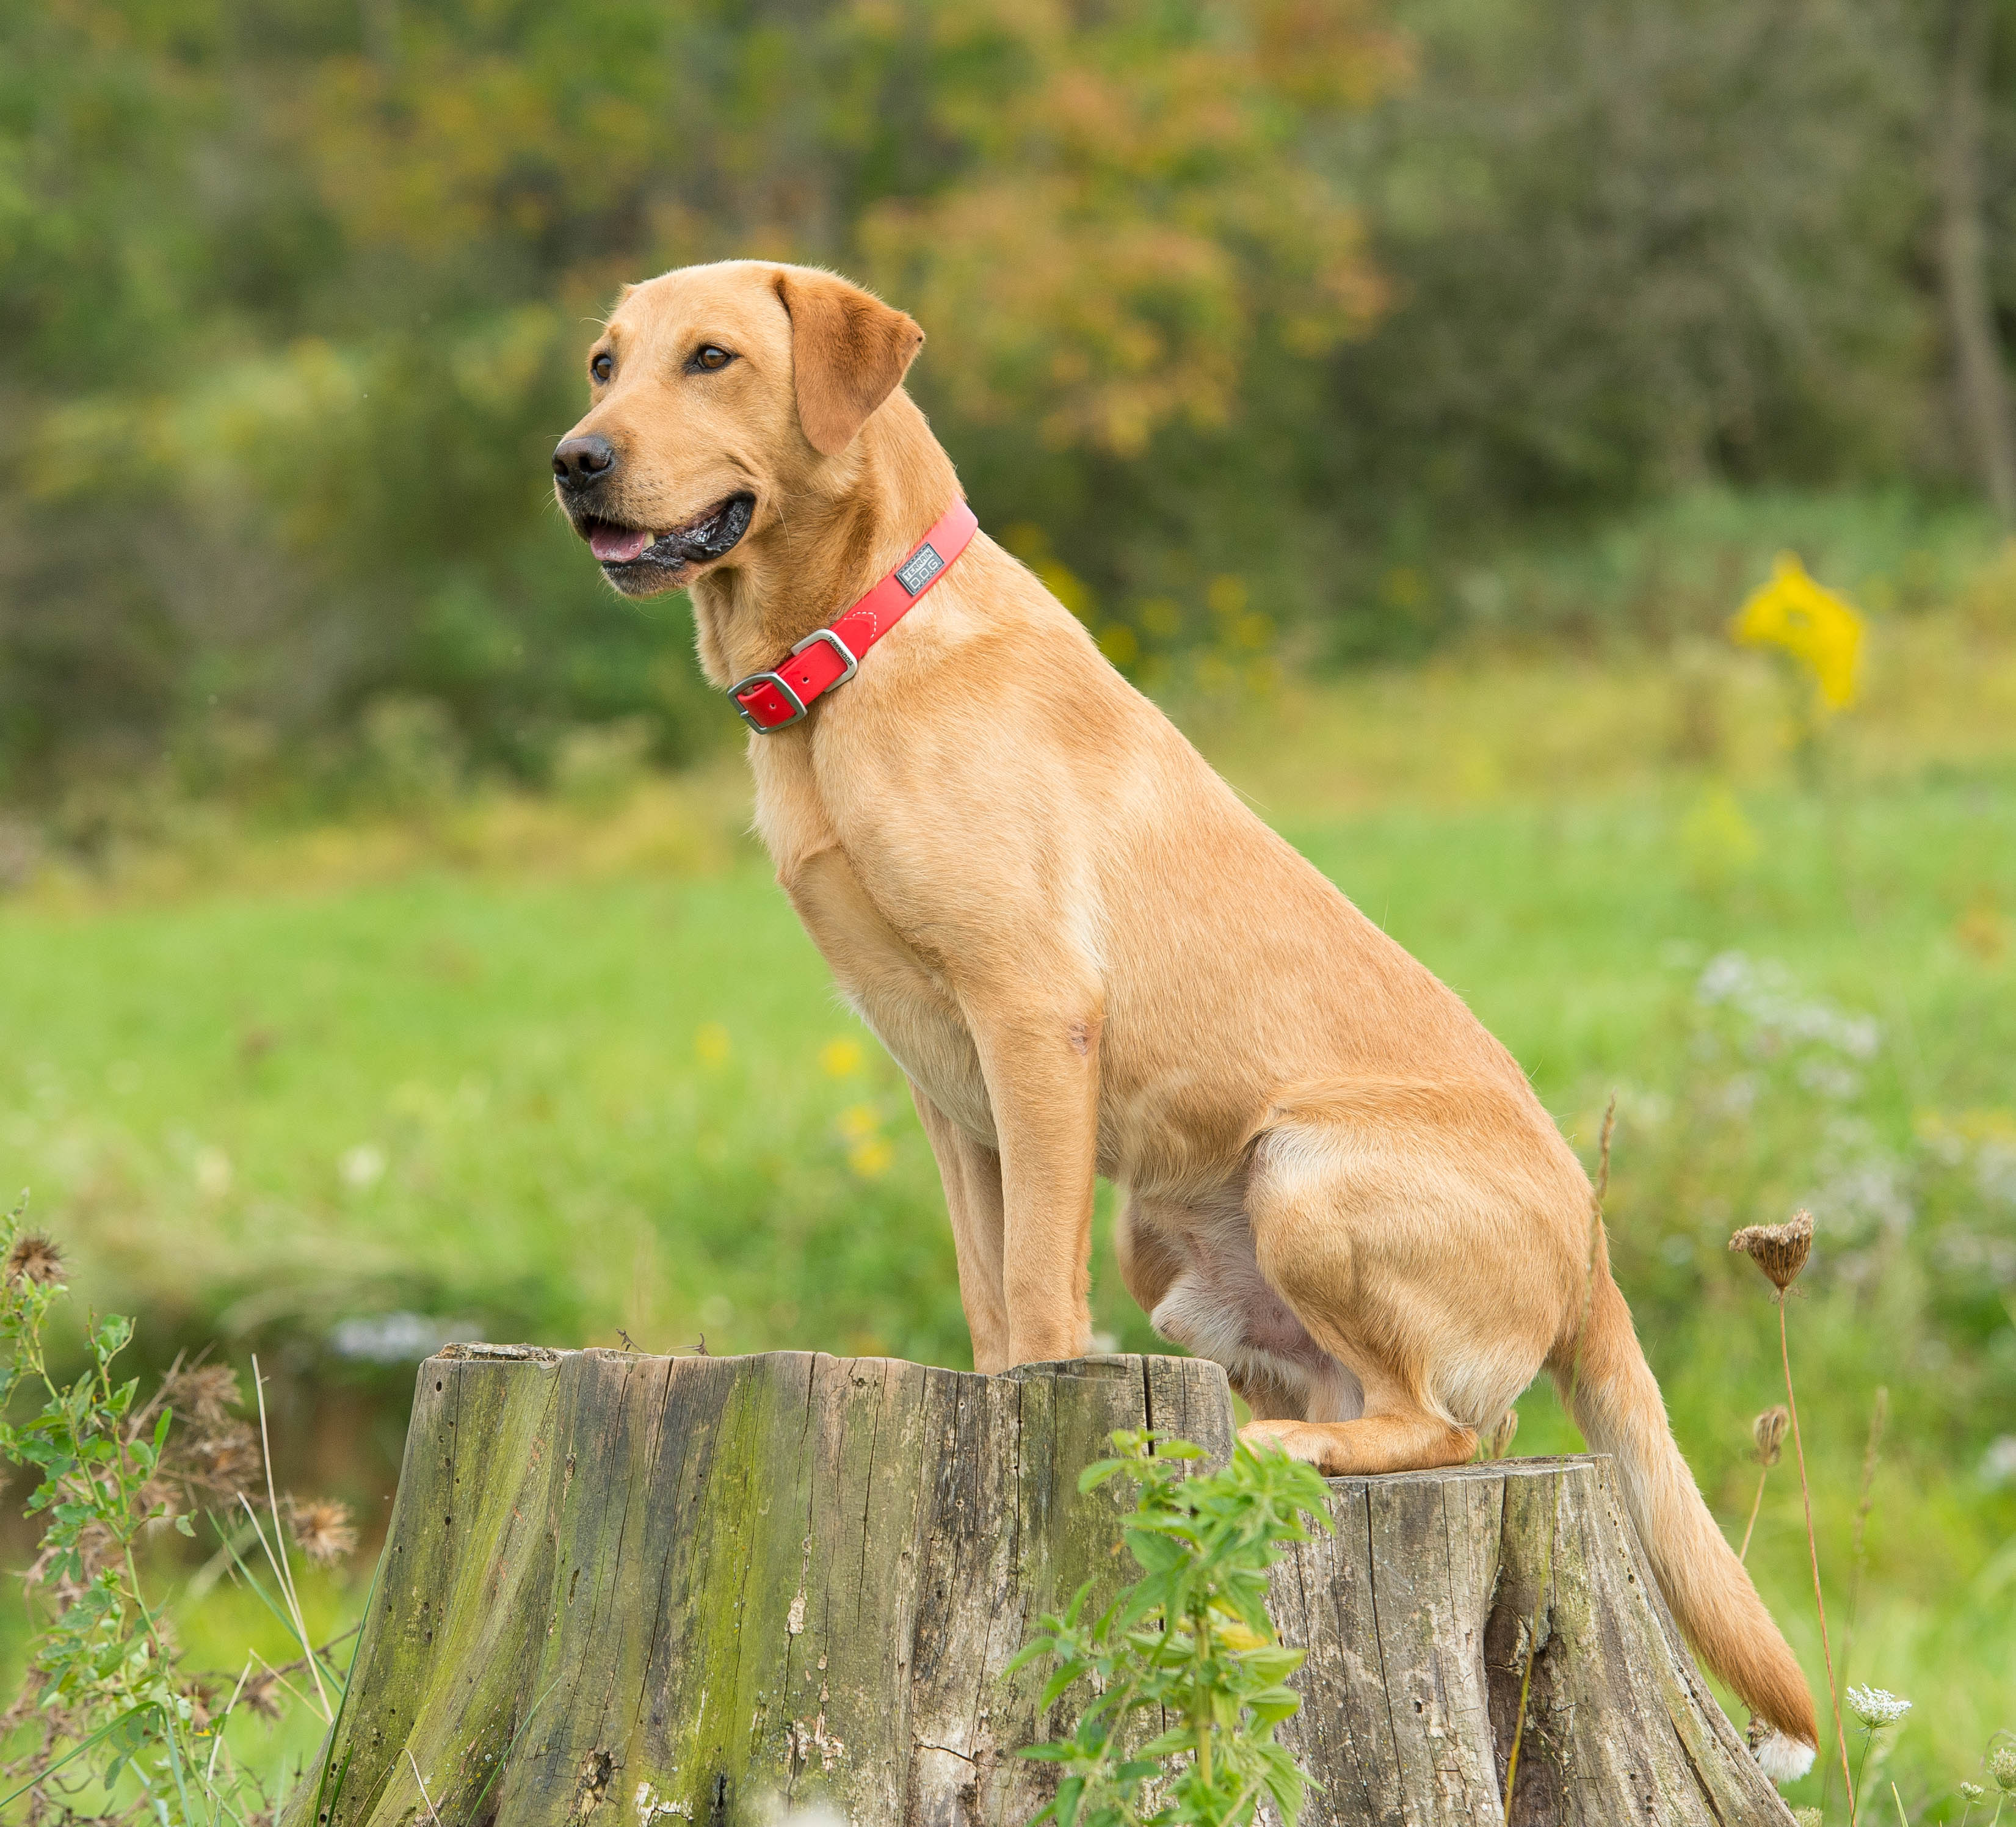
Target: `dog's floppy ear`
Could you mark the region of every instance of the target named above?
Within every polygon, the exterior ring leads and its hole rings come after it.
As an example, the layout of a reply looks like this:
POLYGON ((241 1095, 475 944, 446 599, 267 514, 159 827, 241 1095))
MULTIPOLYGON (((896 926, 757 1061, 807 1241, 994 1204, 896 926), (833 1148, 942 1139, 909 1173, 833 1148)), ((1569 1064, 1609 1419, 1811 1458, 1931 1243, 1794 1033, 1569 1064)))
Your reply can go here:
POLYGON ((867 418, 898 386, 924 340, 923 332, 911 318, 836 276, 798 269, 779 271, 774 284, 791 323, 795 391, 801 427, 808 441, 823 455, 837 455, 850 444, 867 418))

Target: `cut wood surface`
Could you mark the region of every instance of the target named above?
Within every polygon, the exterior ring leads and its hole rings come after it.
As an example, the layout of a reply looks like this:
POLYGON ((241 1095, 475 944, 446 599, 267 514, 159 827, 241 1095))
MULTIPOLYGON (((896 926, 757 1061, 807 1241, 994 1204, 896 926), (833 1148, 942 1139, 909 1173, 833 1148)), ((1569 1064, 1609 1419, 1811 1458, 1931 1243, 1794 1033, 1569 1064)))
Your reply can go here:
MULTIPOLYGON (((287 1814, 287 1827, 648 1827, 679 1822, 759 1827, 808 1806, 860 1827, 1021 1827, 1048 1799, 1048 1771, 1013 1753, 1070 1729, 1073 1697, 1039 1717, 1042 1670, 1003 1671, 1039 1619, 1090 1578, 1101 1596, 1136 1573, 1119 1541, 1127 1481, 1081 1495, 1076 1480, 1117 1428, 1155 1426, 1225 1455, 1233 1430, 1223 1372, 1198 1360, 1103 1357, 981 1377, 891 1360, 783 1353, 725 1359, 453 1346, 422 1367, 399 1490, 342 1715, 287 1814)), ((1273 1606, 1284 1640, 1309 1648, 1302 1713, 1283 1733, 1322 1786, 1304 1812, 1309 1823, 1503 1822, 1505 1770, 1526 1688, 1514 1824, 1790 1822, 1682 1648, 1620 1505, 1607 1460, 1524 1460, 1330 1484, 1333 1532, 1291 1553, 1276 1571, 1273 1606)))

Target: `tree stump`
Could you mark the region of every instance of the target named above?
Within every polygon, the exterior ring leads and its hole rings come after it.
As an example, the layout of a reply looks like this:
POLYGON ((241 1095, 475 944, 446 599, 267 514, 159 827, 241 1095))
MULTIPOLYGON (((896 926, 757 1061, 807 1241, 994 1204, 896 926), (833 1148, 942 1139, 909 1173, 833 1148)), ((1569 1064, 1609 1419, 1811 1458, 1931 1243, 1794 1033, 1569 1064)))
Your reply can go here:
MULTIPOLYGON (((1013 1753, 1071 1728, 1073 1696, 1039 1718, 1042 1670, 1002 1672, 1036 1623, 1089 1577, 1102 1596, 1136 1573, 1119 1543, 1126 1481, 1082 1496, 1076 1479, 1118 1427, 1155 1426, 1226 1454, 1233 1429, 1223 1372, 1202 1360, 1126 1356, 1027 1367, 999 1377, 804 1353, 679 1358, 466 1345, 422 1366, 399 1490, 344 1708, 319 1763, 286 1811, 287 1827, 757 1827, 805 1807, 861 1827, 1019 1827, 1048 1799, 1049 1771, 1013 1753)), ((1302 1713, 1283 1734, 1323 1786, 1304 1813, 1309 1823, 1504 1822, 1500 1797, 1524 1682, 1527 1692, 1514 1824, 1789 1822, 1680 1645, 1602 1460, 1520 1461, 1330 1484, 1334 1531, 1283 1560, 1273 1606, 1284 1640, 1308 1647, 1302 1713)))

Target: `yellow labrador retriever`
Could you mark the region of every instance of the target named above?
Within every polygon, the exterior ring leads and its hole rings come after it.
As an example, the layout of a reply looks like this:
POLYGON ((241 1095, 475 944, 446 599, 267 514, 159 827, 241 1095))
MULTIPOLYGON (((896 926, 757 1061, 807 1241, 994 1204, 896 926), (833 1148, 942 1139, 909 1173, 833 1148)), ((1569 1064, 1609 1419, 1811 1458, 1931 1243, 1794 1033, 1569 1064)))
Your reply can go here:
POLYGON ((1609 1268, 1586 1175, 1514 1061, 1459 1000, 1247 809, 1163 715, 1107 663, 1077 619, 984 532, 970 535, 955 469, 900 383, 924 338, 911 319, 835 276, 797 267, 743 261, 675 271, 627 290, 589 357, 593 404, 553 456, 559 499, 615 588, 630 596, 690 589, 704 669, 751 721, 758 825, 785 891, 851 1003, 905 1071, 942 1174, 976 1367, 988 1371, 1089 1351, 1088 1252, 1096 1175, 1126 1189, 1118 1250, 1126 1284, 1164 1337, 1222 1362, 1258 1418, 1246 1429, 1336 1476, 1460 1464, 1543 1366, 1565 1387, 1589 1440, 1615 1457, 1629 1506, 1672 1609, 1697 1649, 1766 1724, 1759 1757, 1782 1779, 1811 1762, 1816 1715, 1802 1670, 1697 1494, 1609 1268))

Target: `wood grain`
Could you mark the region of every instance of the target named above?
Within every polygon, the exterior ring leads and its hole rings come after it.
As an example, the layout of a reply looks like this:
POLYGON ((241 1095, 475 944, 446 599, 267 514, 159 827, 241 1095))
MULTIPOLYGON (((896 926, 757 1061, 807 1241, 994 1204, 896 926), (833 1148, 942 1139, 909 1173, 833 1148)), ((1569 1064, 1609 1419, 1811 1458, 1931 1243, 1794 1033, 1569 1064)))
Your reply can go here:
MULTIPOLYGON (((1226 1454, 1233 1416, 1219 1367, 1179 1358, 1098 1357, 980 1377, 891 1360, 785 1353, 713 1359, 455 1346, 422 1367, 400 1488, 344 1710, 286 1827, 614 1827, 766 1823, 815 1802, 857 1827, 1019 1827, 1048 1799, 1046 1771, 1013 1752, 1068 1729, 1070 1701, 1039 1718, 1042 1671, 1003 1672, 1036 1622, 1089 1578, 1100 1598, 1134 1571, 1118 1543, 1125 1481, 1081 1496, 1076 1479, 1119 1427, 1157 1426, 1226 1454)), ((1604 1460, 1517 1461, 1330 1486, 1334 1530, 1288 1555, 1276 1573, 1273 1609, 1284 1640, 1308 1647, 1302 1713, 1283 1732, 1322 1786, 1304 1815, 1310 1823, 1496 1822, 1528 1645, 1535 1650, 1513 1823, 1786 1823, 1790 1818, 1694 1670, 1647 1573, 1604 1460)))

